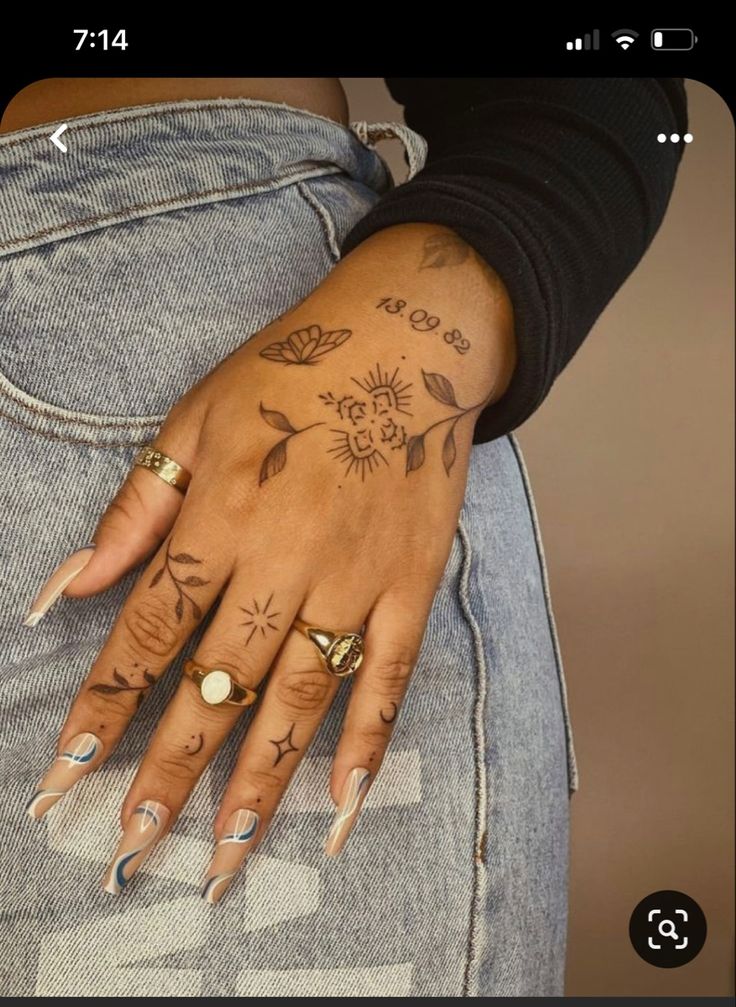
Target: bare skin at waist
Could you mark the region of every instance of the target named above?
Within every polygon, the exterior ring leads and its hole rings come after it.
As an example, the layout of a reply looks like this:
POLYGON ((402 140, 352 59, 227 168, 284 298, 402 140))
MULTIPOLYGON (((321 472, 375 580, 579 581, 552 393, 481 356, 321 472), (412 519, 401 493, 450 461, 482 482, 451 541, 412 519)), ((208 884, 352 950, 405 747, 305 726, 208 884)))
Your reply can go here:
POLYGON ((105 110, 166 101, 197 100, 212 98, 245 98, 284 103, 348 124, 348 103, 339 78, 230 78, 50 78, 35 82, 22 89, 9 103, 0 122, 0 132, 7 132, 105 110))

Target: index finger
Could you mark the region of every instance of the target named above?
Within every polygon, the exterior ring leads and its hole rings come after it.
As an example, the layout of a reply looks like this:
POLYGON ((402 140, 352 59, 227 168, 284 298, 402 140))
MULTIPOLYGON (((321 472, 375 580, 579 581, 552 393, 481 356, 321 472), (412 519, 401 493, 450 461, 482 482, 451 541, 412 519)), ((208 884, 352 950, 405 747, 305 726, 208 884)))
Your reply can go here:
POLYGON ((141 703, 215 601, 229 575, 231 560, 223 553, 207 552, 197 544, 196 527, 188 520, 186 503, 170 537, 165 541, 132 590, 110 634, 79 691, 60 735, 58 757, 40 783, 28 806, 30 817, 40 818, 82 777, 95 768, 113 751, 141 703))

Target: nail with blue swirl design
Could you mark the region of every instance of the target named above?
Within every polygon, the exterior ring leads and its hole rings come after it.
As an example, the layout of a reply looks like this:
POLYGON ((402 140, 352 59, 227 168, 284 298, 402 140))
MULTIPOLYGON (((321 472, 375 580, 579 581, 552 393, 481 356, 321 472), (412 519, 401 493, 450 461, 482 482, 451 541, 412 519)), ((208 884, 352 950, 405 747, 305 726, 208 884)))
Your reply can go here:
POLYGON ((219 841, 202 891, 202 897, 210 904, 216 904, 220 900, 238 872, 248 853, 253 847, 258 830, 259 816, 253 810, 241 809, 232 814, 227 820, 222 836, 219 841))
POLYGON ((26 811, 31 818, 38 820, 72 788, 83 777, 100 764, 103 752, 102 742, 94 734, 86 732, 76 736, 69 741, 41 780, 26 807, 26 811))
POLYGON ((170 815, 169 809, 159 802, 148 800, 143 802, 135 809, 126 826, 118 848, 103 881, 104 890, 110 894, 119 894, 127 885, 135 873, 139 869, 166 828, 170 815))

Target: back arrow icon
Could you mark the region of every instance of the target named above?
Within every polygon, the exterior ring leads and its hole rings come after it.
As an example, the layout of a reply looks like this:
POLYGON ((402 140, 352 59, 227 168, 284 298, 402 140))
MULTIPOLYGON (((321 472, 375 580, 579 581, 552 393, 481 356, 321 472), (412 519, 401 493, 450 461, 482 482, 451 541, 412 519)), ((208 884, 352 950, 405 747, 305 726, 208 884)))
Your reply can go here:
POLYGON ((67 147, 59 138, 61 135, 68 127, 66 123, 64 123, 49 137, 50 141, 58 147, 63 153, 67 153, 67 147))

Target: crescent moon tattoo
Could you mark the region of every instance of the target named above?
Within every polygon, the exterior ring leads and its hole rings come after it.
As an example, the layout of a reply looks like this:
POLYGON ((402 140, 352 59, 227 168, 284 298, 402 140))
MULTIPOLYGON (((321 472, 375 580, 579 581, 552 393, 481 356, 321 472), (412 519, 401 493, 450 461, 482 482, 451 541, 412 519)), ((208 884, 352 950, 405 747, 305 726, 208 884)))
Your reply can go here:
POLYGON ((386 716, 382 709, 380 712, 380 717, 383 722, 388 725, 394 722, 396 718, 398 712, 398 708, 396 702, 391 702, 390 706, 393 708, 389 716, 386 716))
POLYGON ((185 745, 185 750, 187 754, 191 756, 197 754, 202 750, 204 743, 204 736, 201 732, 198 736, 198 746, 190 750, 185 745))

